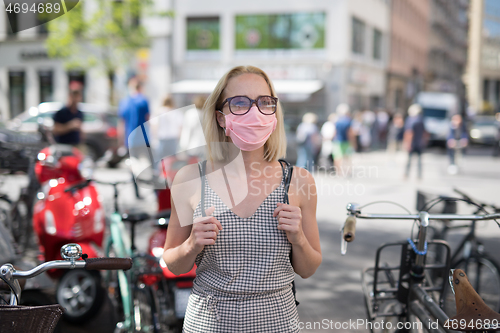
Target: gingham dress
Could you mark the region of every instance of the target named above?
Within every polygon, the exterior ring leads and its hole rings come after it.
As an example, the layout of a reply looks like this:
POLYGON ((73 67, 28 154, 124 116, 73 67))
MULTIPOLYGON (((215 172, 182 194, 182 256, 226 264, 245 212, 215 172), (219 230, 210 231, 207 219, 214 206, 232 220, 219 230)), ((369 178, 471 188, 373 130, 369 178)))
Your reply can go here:
POLYGON ((268 196, 251 217, 242 218, 233 213, 210 187, 206 177, 202 177, 204 189, 204 203, 200 201, 194 213, 194 218, 201 216, 201 209, 215 206, 214 215, 220 222, 223 228, 219 233, 214 245, 205 246, 204 250, 198 255, 195 261, 197 268, 193 289, 189 299, 184 322, 183 333, 205 333, 218 332, 229 333, 244 332, 253 333, 300 332, 296 325, 299 320, 292 288, 292 282, 294 278, 294 271, 290 261, 291 246, 284 231, 277 229, 277 219, 272 216, 278 202, 282 202, 285 194, 284 181, 287 171, 286 167, 281 184, 268 196))

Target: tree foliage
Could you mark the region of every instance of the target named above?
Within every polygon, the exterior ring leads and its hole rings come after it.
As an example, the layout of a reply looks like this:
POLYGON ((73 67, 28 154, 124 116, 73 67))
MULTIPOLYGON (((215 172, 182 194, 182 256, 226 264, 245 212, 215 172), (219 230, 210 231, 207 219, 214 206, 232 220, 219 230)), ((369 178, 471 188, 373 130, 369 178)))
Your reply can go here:
MULTIPOLYGON (((67 69, 87 69, 91 67, 99 67, 108 75, 112 75, 118 68, 127 65, 132 61, 136 51, 149 45, 149 39, 145 28, 140 23, 141 16, 149 13, 153 5, 153 0, 94 0, 90 1, 81 1, 70 11, 64 15, 50 22, 48 27, 49 35, 46 41, 49 56, 62 59, 67 69)), ((67 4, 72 0, 66 0, 67 4)))

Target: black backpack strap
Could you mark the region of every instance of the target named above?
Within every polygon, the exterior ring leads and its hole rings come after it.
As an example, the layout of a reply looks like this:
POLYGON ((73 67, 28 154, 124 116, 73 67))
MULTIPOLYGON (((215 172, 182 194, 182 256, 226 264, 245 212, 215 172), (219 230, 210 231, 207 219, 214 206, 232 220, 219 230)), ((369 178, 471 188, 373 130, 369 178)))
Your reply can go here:
MULTIPOLYGON (((283 202, 287 204, 289 204, 288 192, 292 177, 293 170, 293 166, 288 162, 286 160, 280 159, 279 161, 282 168, 284 180, 284 195, 283 202), (284 165, 286 165, 287 171, 286 175, 285 172, 284 165)), ((297 300, 296 297, 296 291, 295 282, 293 279, 292 284, 292 291, 294 296, 296 307, 300 304, 297 300)), ((292 253, 290 250, 290 262, 292 259, 292 253)))
POLYGON ((202 218, 206 216, 204 205, 205 207, 205 192, 206 172, 206 160, 205 160, 200 163, 198 163, 201 181, 201 212, 202 218))

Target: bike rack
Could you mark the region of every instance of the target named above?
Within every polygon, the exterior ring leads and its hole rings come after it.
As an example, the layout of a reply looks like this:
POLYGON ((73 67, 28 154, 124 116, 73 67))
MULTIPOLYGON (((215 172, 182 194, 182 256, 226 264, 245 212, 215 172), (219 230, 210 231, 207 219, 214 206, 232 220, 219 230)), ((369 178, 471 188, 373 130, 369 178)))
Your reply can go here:
MULTIPOLYGON (((362 273, 362 286, 365 297, 369 319, 373 320, 378 317, 384 317, 403 316, 406 312, 405 304, 406 304, 410 295, 411 285, 414 278, 411 274, 411 267, 415 267, 415 261, 416 255, 409 243, 405 241, 394 243, 385 243, 377 249, 375 263, 375 267, 365 269, 362 273), (400 247, 400 264, 397 266, 390 266, 381 262, 382 252, 400 247), (383 307, 385 305, 390 306, 392 310, 386 311, 383 307), (393 276, 396 272, 397 277, 393 276)), ((438 240, 428 242, 429 248, 433 248, 437 252, 441 251, 446 259, 444 263, 424 263, 422 283, 421 288, 434 297, 440 306, 443 302, 443 292, 448 283, 448 275, 450 263, 450 247, 446 242, 438 240)))

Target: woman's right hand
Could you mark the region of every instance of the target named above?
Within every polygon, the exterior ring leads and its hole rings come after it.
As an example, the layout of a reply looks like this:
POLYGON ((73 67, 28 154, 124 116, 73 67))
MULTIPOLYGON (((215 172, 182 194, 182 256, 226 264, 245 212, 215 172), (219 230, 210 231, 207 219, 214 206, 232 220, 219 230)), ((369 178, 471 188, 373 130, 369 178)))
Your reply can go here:
POLYGON ((190 236, 188 240, 191 246, 195 253, 199 253, 203 250, 205 245, 214 245, 220 230, 222 230, 222 226, 220 222, 214 217, 210 215, 215 211, 215 207, 211 207, 205 210, 206 216, 204 217, 199 217, 194 220, 193 223, 190 236))

